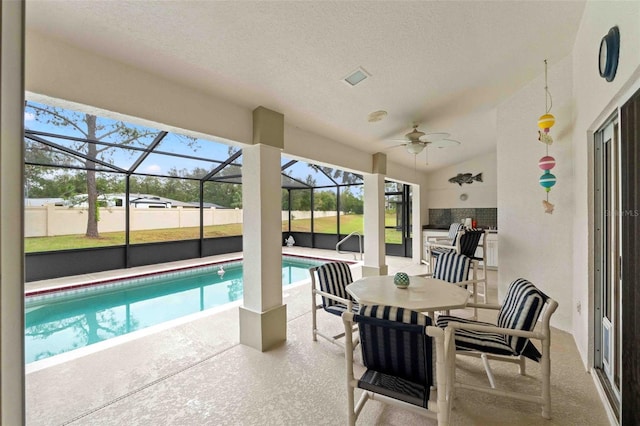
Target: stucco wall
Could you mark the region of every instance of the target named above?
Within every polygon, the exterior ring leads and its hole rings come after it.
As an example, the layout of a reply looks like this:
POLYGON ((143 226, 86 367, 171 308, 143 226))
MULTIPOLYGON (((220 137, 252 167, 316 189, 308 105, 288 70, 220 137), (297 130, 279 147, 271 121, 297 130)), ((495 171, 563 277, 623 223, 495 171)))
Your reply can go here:
POLYGON ((156 126, 162 124, 165 130, 184 129, 243 143, 252 143, 252 109, 206 95, 204 91, 198 90, 100 56, 86 50, 73 47, 51 38, 46 38, 35 32, 29 30, 26 34, 25 83, 27 92, 44 95, 100 109, 99 113, 111 112, 110 117, 119 118, 123 114, 143 124, 156 126))
POLYGON ((497 152, 498 174, 498 218, 500 226, 500 246, 499 293, 501 298, 510 280, 517 276, 529 278, 559 301, 560 306, 552 324, 572 333, 586 367, 591 364, 593 304, 593 133, 640 85, 640 2, 587 2, 572 54, 567 59, 549 65, 549 86, 554 103, 552 112, 558 121, 552 131, 557 141, 549 149, 559 164, 553 170, 559 181, 551 191, 550 200, 557 207, 552 215, 544 214, 540 202, 543 196, 537 180, 541 172, 536 165, 545 147, 535 140, 536 118, 544 112, 543 72, 528 85, 498 107, 498 141, 497 152), (614 82, 607 82, 598 75, 597 53, 601 39, 613 25, 618 25, 621 35, 620 62, 614 82))
POLYGON ((426 204, 428 208, 497 208, 497 159, 496 152, 491 152, 482 156, 448 167, 427 174, 426 181, 426 204), (458 184, 449 182, 449 179, 460 173, 472 173, 473 177, 482 172, 482 182, 475 181, 470 184, 458 184), (460 195, 464 193, 468 196, 466 201, 460 200, 460 195))
POLYGON ((592 135, 615 110, 627 100, 632 93, 640 88, 640 2, 587 2, 572 54, 573 64, 573 77, 574 131, 572 135, 574 171, 575 175, 573 189, 575 204, 572 217, 573 237, 572 249, 573 257, 573 298, 571 305, 574 326, 572 330, 577 346, 586 365, 590 364, 593 343, 589 333, 592 327, 593 295, 592 239, 593 221, 593 142, 592 135), (620 60, 615 80, 608 83, 598 75, 597 57, 600 40, 614 24, 618 26, 621 34, 620 60), (576 310, 579 302, 581 306, 581 311, 576 310))
MULTIPOLYGON (((550 132, 555 140, 549 149, 549 154, 556 158, 557 166, 551 171, 558 179, 551 192, 549 201, 556 206, 553 214, 545 214, 542 203, 546 193, 537 181, 542 173, 538 166, 538 160, 545 155, 545 145, 537 140, 537 121, 539 116, 545 113, 544 74, 516 93, 512 98, 500 105, 497 112, 498 122, 497 156, 498 166, 498 220, 500 232, 498 282, 498 293, 501 301, 508 286, 516 278, 527 278, 559 303, 559 307, 552 319, 552 325, 567 331, 572 331, 572 228, 574 210, 573 195, 573 176, 571 134, 573 130, 572 123, 572 59, 568 57, 560 62, 550 66, 548 84, 553 97, 552 113, 556 116, 556 123, 550 132)), ((544 70, 542 60, 539 67, 544 70)))

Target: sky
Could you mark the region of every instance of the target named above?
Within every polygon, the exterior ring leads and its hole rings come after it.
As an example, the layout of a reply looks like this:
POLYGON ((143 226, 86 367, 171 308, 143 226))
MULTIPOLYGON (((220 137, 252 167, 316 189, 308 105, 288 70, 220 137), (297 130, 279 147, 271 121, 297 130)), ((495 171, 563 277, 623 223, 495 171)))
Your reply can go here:
MULTIPOLYGON (((208 160, 195 160, 152 153, 144 160, 136 170, 137 172, 162 176, 166 176, 171 168, 191 170, 197 167, 212 170, 229 157, 229 145, 205 139, 195 139, 173 133, 169 133, 155 149, 171 153, 179 153, 207 159, 208 160)), ((72 126, 62 126, 49 123, 36 115, 30 105, 38 107, 46 107, 42 104, 29 102, 24 115, 25 129, 59 134, 65 136, 84 137, 84 133, 72 126)), ((124 148, 107 148, 99 158, 124 169, 129 169, 143 152, 124 148)), ((160 130, 129 123, 124 123, 129 127, 146 135, 130 145, 141 148, 149 147, 160 130)), ((118 121, 102 117, 98 117, 98 126, 103 126, 103 130, 97 132, 98 138, 108 132, 118 121)), ((59 138, 46 137, 51 141, 63 146, 77 149, 80 143, 59 138)), ((58 109, 62 116, 80 123, 83 115, 69 110, 58 109)), ((121 137, 116 134, 111 134, 99 140, 114 143, 121 141, 121 137)), ((241 157, 235 162, 241 164, 241 157)))
MULTIPOLYGON (((152 153, 137 167, 136 173, 166 176, 172 168, 189 171, 198 168, 210 171, 229 158, 231 146, 213 140, 197 139, 169 132, 155 150, 192 156, 201 158, 199 160, 152 153)), ((79 124, 78 128, 68 125, 57 125, 46 121, 51 115, 37 114, 38 108, 51 108, 46 105, 29 101, 25 109, 24 118, 25 128, 29 130, 53 133, 66 136, 85 137, 86 127, 83 121, 84 113, 60 108, 56 108, 61 117, 79 124)), ((123 147, 107 147, 98 158, 128 171, 143 152, 123 147)), ((308 176, 312 176, 317 186, 330 186, 334 184, 326 175, 311 167, 305 162, 299 161, 285 171, 288 175, 305 182, 308 176)), ((120 143, 123 137, 115 133, 105 136, 119 121, 99 116, 96 123, 100 129, 96 132, 98 140, 113 143, 120 143)), ((124 123, 129 127, 145 135, 129 145, 140 148, 148 148, 160 130, 131 123, 124 123)), ((81 143, 60 138, 44 137, 59 145, 78 150, 81 143)), ((281 165, 287 164, 291 160, 283 155, 281 165)), ((242 155, 233 163, 241 165, 242 155)))

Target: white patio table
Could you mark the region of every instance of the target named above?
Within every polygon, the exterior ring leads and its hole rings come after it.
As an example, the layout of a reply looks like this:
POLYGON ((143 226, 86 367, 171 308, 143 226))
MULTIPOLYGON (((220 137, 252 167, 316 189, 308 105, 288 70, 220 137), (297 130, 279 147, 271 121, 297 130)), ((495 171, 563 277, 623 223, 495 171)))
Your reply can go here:
POLYGON ((443 311, 454 309, 465 308, 469 297, 469 292, 465 289, 444 281, 428 277, 410 276, 410 285, 406 288, 399 288, 394 285, 394 276, 388 275, 384 276, 372 276, 359 279, 346 287, 346 291, 361 305, 386 305, 405 308, 417 311, 425 311, 431 313, 435 311, 443 311))

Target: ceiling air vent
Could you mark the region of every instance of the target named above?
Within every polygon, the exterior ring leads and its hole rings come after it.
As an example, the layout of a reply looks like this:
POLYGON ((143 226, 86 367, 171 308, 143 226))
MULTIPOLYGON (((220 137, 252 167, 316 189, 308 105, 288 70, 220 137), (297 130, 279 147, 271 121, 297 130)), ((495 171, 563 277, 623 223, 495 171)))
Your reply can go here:
POLYGON ((343 80, 352 87, 360 83, 366 79, 371 76, 370 74, 361 67, 348 74, 343 80))

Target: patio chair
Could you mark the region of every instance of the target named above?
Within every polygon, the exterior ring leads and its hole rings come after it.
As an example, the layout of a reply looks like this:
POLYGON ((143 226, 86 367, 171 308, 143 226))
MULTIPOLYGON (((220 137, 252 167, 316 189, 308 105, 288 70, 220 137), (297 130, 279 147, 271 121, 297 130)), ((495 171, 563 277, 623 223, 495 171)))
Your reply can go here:
POLYGON ((481 297, 486 304, 487 285, 486 254, 486 234, 484 230, 474 229, 460 229, 454 243, 450 245, 436 242, 427 242, 429 272, 435 267, 435 260, 444 254, 453 252, 464 255, 475 261, 482 261, 483 273, 481 278, 475 278, 478 284, 482 284, 482 290, 480 291, 476 288, 475 294, 481 297), (476 256, 476 252, 479 246, 482 250, 482 256, 476 256))
MULTIPOLYGON (((450 247, 456 245, 456 242, 459 232, 464 229, 464 225, 461 223, 451 223, 448 233, 447 237, 437 236, 428 236, 426 242, 428 252, 430 248, 428 246, 432 244, 445 246, 450 247)), ((428 253, 427 259, 422 259, 422 263, 427 264, 431 269, 431 255, 428 253)))
POLYGON ((445 329, 448 334, 446 338, 455 340, 456 354, 477 356, 481 358, 491 387, 473 385, 455 381, 455 361, 450 370, 451 377, 449 378, 453 396, 457 388, 475 390, 541 404, 543 418, 550 418, 551 407, 550 384, 550 318, 559 304, 543 293, 527 280, 520 278, 511 283, 502 306, 492 305, 479 305, 480 307, 499 310, 496 324, 470 320, 453 316, 443 315, 438 318, 437 325, 445 329), (489 359, 509 362, 518 364, 521 376, 526 374, 525 366, 526 358, 541 363, 541 394, 535 395, 519 392, 496 389, 495 380, 489 364, 489 359), (540 340, 542 348, 540 353, 530 339, 540 340), (542 314, 540 329, 534 331, 535 325, 542 314))
POLYGON ((455 241, 459 231, 463 229, 464 225, 461 223, 452 223, 449 229, 447 237, 440 237, 434 236, 426 238, 428 242, 432 242, 441 244, 446 245, 455 245, 455 241))
POLYGON ((312 312, 312 329, 313 341, 317 341, 317 335, 339 346, 344 347, 344 343, 338 340, 345 336, 344 332, 333 335, 322 332, 318 330, 317 321, 317 310, 321 309, 333 315, 340 316, 345 312, 358 312, 359 306, 355 300, 346 292, 346 286, 353 282, 351 271, 348 263, 344 262, 330 262, 320 266, 308 268, 311 278, 312 312), (317 295, 321 295, 322 304, 317 304, 317 295))
MULTIPOLYGON (((478 280, 477 275, 477 270, 478 262, 463 254, 459 254, 453 251, 443 253, 436 258, 433 273, 429 273, 421 275, 427 277, 431 276, 436 279, 440 279, 467 289, 471 286, 470 293, 473 300, 473 304, 477 306, 478 298, 477 284, 482 281, 478 280), (469 280, 469 275, 472 270, 472 276, 469 280)), ((477 319, 478 311, 478 307, 474 305, 474 319, 477 319)))
MULTIPOLYGON (((395 307, 374 305, 363 307, 360 314, 347 312, 342 315, 346 334, 346 356, 348 411, 348 425, 354 425, 366 402, 370 399, 398 406, 416 413, 437 419, 438 425, 448 425, 450 412, 447 396, 447 382, 444 331, 432 326, 431 318, 418 312, 395 307), (355 379, 353 368, 353 343, 349 331, 354 325, 358 326, 364 366, 366 370, 360 378, 355 379), (362 394, 356 405, 354 392, 356 388, 362 389, 362 394), (437 386, 436 398, 430 398, 437 386)), ((454 351, 452 344, 449 350, 454 351)))

